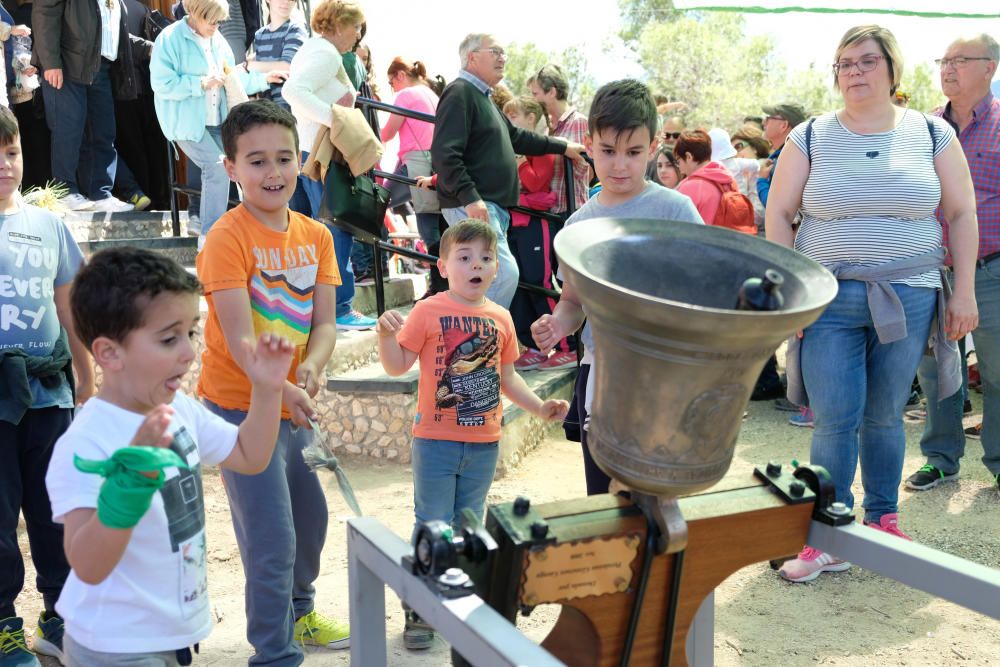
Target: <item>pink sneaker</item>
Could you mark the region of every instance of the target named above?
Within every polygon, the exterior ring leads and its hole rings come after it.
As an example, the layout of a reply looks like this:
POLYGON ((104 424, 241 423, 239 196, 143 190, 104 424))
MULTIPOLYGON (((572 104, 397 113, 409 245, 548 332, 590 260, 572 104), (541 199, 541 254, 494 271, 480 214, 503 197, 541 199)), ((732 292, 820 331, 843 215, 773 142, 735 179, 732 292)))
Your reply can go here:
POLYGON ((872 528, 911 541, 913 539, 898 528, 898 513, 884 514, 880 519, 878 523, 870 522, 865 521, 865 525, 872 528))
POLYGON ((831 555, 808 546, 805 546, 796 559, 785 562, 779 571, 779 575, 786 580, 795 583, 801 583, 811 581, 818 577, 822 572, 840 572, 851 568, 851 563, 840 560, 831 555))
POLYGON ((524 371, 535 369, 548 358, 536 349, 527 348, 514 363, 515 370, 524 371))
POLYGON ((577 364, 577 352, 557 352, 550 357, 538 366, 539 370, 554 370, 575 367, 577 364))

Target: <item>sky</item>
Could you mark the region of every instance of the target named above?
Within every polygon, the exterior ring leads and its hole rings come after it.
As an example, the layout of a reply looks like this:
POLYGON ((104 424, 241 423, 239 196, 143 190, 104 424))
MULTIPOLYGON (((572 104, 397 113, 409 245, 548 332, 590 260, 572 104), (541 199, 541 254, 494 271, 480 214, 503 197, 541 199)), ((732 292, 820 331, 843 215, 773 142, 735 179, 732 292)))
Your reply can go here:
MULTIPOLYGON (((431 74, 442 74, 448 81, 458 73, 458 44, 468 32, 492 32, 501 43, 533 43, 542 50, 557 52, 575 44, 583 47, 597 84, 626 76, 641 76, 641 71, 618 40, 619 13, 617 0, 593 0, 577 3, 530 0, 503 0, 489 3, 448 0, 360 0, 368 15, 369 32, 366 40, 372 49, 379 84, 386 91, 382 78, 392 58, 398 55, 425 62, 431 74)), ((935 19, 867 14, 788 14, 745 14, 748 34, 771 34, 778 52, 793 69, 806 69, 811 63, 824 64, 832 62, 833 52, 841 35, 851 26, 874 22, 892 29, 901 45, 906 64, 932 63, 957 36, 987 32, 1000 39, 1000 19, 935 19)), ((870 2, 855 0, 851 2, 797 0, 793 2, 769 2, 773 5, 872 7, 893 5, 915 9, 983 11, 1000 13, 1000 2, 973 0, 951 1, 917 0, 870 2)), ((769 0, 754 0, 753 5, 767 5, 769 0)), ((726 0, 709 2, 688 4, 726 4, 726 0)))

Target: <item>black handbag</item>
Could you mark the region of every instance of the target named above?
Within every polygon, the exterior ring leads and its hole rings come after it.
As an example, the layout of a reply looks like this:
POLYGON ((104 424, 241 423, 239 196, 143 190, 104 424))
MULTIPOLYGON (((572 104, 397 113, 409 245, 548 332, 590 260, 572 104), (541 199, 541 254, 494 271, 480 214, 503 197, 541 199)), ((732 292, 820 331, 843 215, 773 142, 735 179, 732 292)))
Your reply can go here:
POLYGON ((381 231, 389 200, 389 190, 375 183, 366 173, 355 177, 347 166, 335 161, 331 161, 326 175, 321 202, 319 217, 330 221, 349 232, 361 241, 371 242, 381 240, 381 231))

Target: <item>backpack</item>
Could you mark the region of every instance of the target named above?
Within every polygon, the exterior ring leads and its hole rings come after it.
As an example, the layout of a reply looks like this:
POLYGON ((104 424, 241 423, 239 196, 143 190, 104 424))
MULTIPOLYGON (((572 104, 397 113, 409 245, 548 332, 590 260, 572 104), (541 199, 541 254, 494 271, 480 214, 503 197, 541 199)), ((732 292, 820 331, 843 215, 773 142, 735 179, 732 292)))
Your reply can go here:
POLYGON ((755 220, 755 214, 752 202, 733 184, 729 184, 732 189, 728 189, 716 181, 699 176, 695 174, 689 177, 709 182, 716 186, 721 192, 720 202, 714 220, 706 223, 715 226, 724 227, 756 236, 758 230, 755 220))

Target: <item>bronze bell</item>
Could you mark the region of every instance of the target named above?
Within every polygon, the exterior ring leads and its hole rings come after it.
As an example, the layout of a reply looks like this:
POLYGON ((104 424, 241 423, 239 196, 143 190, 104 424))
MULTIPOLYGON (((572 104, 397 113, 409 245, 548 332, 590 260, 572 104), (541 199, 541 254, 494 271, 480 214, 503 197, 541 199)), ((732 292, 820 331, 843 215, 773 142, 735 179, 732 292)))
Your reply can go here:
POLYGON ((594 459, 605 472, 636 490, 661 497, 695 493, 716 484, 729 469, 746 405, 762 366, 783 340, 815 321, 837 293, 837 281, 829 271, 800 253, 762 239, 722 228, 661 220, 608 218, 583 221, 565 228, 554 241, 564 277, 578 293, 593 331, 595 362, 589 441, 594 459), (783 302, 779 310, 736 310, 737 296, 745 281, 777 270, 783 302))

